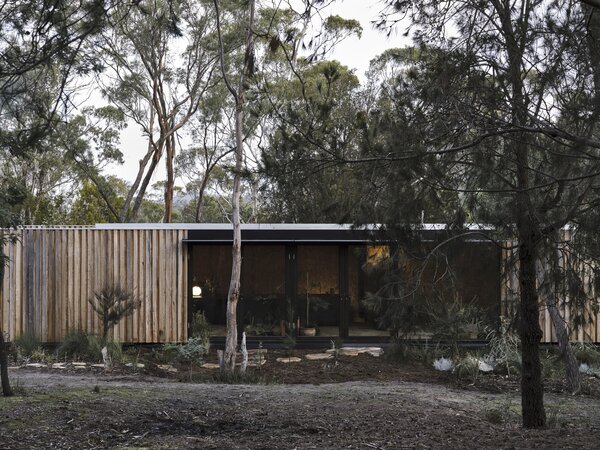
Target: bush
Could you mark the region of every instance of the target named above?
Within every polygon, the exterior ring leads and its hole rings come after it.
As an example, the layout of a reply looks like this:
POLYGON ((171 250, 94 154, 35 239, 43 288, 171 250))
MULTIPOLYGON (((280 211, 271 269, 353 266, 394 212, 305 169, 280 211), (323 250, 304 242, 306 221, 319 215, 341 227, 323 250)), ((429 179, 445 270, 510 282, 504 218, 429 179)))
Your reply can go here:
POLYGON ((30 357, 35 350, 41 348, 42 343, 39 337, 34 333, 30 331, 26 331, 14 340, 14 344, 17 350, 17 353, 22 357, 30 357))
POLYGON ((507 375, 520 372, 521 368, 520 338, 510 330, 508 319, 501 318, 500 328, 496 329, 488 330, 486 338, 489 342, 489 356, 496 364, 495 371, 504 371, 507 375))
POLYGON ((471 303, 466 303, 462 301, 456 296, 453 301, 448 301, 444 298, 440 298, 436 301, 429 304, 428 308, 430 319, 430 325, 433 332, 432 339, 438 342, 446 343, 450 348, 454 356, 459 354, 458 344, 459 340, 470 338, 472 333, 478 333, 481 326, 481 309, 471 303))
POLYGON ((571 344, 576 358, 578 362, 587 364, 590 366, 600 366, 600 351, 595 344, 578 342, 578 343, 571 344))
POLYGON ((200 338, 204 342, 208 342, 210 338, 210 331, 211 327, 204 314, 205 313, 201 311, 197 311, 193 316, 190 329, 190 337, 195 338, 200 338))
POLYGON ((64 339, 57 349, 57 354, 59 358, 68 358, 92 360, 96 362, 101 360, 101 354, 97 348, 97 345, 93 342, 93 338, 84 331, 79 330, 70 332, 66 335, 64 339), (99 353, 95 353, 97 349, 99 353))
MULTIPOLYGON (((92 335, 80 330, 68 333, 56 351, 59 358, 68 358, 81 359, 93 362, 103 362, 102 349, 104 346, 102 338, 96 335, 92 335)), ((113 363, 120 363, 123 357, 122 346, 118 341, 112 340, 107 340, 106 345, 107 349, 113 363)))
POLYGON ((188 363, 190 371, 190 382, 193 375, 193 364, 202 362, 202 357, 209 353, 209 340, 203 340, 198 337, 191 337, 186 344, 165 344, 162 348, 162 354, 163 360, 170 361, 174 360, 183 363, 188 363))
POLYGON ((465 357, 460 359, 455 365, 453 369, 453 374, 457 380, 464 381, 468 381, 474 384, 477 380, 479 376, 479 359, 468 353, 465 357))

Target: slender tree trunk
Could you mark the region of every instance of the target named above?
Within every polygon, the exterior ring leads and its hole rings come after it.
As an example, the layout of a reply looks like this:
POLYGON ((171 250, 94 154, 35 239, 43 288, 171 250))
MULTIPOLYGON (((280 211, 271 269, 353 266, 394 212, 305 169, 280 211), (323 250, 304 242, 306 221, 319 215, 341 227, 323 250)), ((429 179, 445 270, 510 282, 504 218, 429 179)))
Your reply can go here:
MULTIPOLYGON (((3 396, 12 396, 13 394, 9 381, 8 370, 8 358, 5 340, 4 339, 4 332, 0 327, 0 381, 2 386, 3 396)), ((6 260, 4 250, 4 245, 6 241, 4 230, 0 230, 0 295, 0 300, 4 294, 3 290, 6 260)))
POLYGON ((195 219, 196 223, 202 222, 203 210, 203 206, 204 194, 208 183, 209 175, 208 169, 204 174, 201 185, 199 189, 197 202, 196 204, 195 219))
POLYGON ((4 339, 4 334, 3 330, 0 330, 0 380, 1 382, 3 395, 7 397, 13 395, 13 393, 10 384, 8 373, 8 358, 5 340, 4 339))
POLYGON ((165 223, 170 223, 172 220, 174 189, 174 173, 173 164, 175 152, 175 136, 173 133, 166 141, 166 164, 167 178, 165 188, 165 213, 163 221, 165 223))
POLYGON ((144 178, 137 195, 130 215, 130 221, 134 221, 137 217, 143 200, 145 195, 146 190, 150 182, 152 176, 160 160, 162 151, 162 144, 160 144, 160 150, 156 151, 153 156, 148 172, 144 178))
MULTIPOLYGON (((119 222, 124 223, 126 220, 128 211, 134 196, 138 189, 148 163, 155 152, 155 148, 151 136, 148 136, 148 147, 143 159, 139 160, 139 167, 137 176, 128 192, 119 217, 119 222)), ((151 107, 149 123, 149 129, 152 129, 155 116, 155 112, 151 107)))
POLYGON ((241 234, 240 211, 241 177, 243 161, 243 121, 246 74, 252 72, 254 54, 253 53, 254 34, 253 29, 255 0, 249 0, 248 5, 249 13, 246 40, 244 66, 240 75, 237 90, 232 87, 228 79, 224 63, 224 53, 220 22, 218 0, 213 0, 216 12, 217 30, 220 53, 221 72, 225 83, 235 101, 235 136, 236 140, 235 157, 235 168, 233 189, 232 214, 233 239, 232 254, 232 271, 228 295, 226 319, 227 325, 227 332, 222 370, 230 373, 234 373, 237 347, 237 305, 240 293, 241 259, 241 234))
POLYGON ((237 349, 237 304, 239 299, 241 270, 241 234, 240 211, 240 199, 241 175, 243 159, 243 144, 242 133, 243 105, 240 101, 236 108, 236 119, 235 123, 236 143, 235 159, 236 161, 233 188, 232 216, 233 236, 232 259, 232 274, 228 293, 227 310, 227 333, 224 360, 225 371, 232 372, 235 370, 235 361, 237 349))
POLYGON ((538 296, 536 288, 536 277, 535 264, 537 257, 537 238, 530 218, 525 211, 518 227, 519 241, 519 275, 520 297, 520 330, 522 361, 521 386, 523 425, 527 428, 534 428, 545 427, 546 419, 543 400, 543 392, 542 369, 539 352, 539 345, 542 335, 542 331, 539 324, 539 313, 538 296))
MULTIPOLYGON (((553 277, 548 276, 548 271, 544 269, 544 265, 539 259, 536 264, 538 287, 542 296, 545 305, 552 320, 560 351, 564 356, 566 365, 565 370, 565 379, 567 387, 572 393, 577 393, 580 388, 580 380, 579 367, 569 339, 569 329, 559 311, 557 304, 556 292, 554 288, 554 283, 550 281, 553 277)), ((547 266, 551 266, 550 270, 558 270, 558 258, 561 256, 551 250, 552 260, 548 262, 547 266)))

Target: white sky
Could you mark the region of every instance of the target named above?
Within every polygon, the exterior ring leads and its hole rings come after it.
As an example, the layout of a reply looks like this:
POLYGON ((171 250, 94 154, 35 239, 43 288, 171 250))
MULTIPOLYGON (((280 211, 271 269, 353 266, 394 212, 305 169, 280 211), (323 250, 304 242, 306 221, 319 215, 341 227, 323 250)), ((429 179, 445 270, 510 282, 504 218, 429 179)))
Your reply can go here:
MULTIPOLYGON (((408 40, 401 35, 404 30, 398 30, 388 38, 385 33, 374 29, 371 22, 377 18, 382 6, 381 0, 344 0, 333 3, 325 15, 338 15, 347 19, 354 19, 359 21, 363 28, 361 39, 354 36, 338 44, 331 55, 331 59, 336 59, 351 69, 355 70, 356 75, 363 81, 371 59, 380 54, 387 48, 400 47, 408 44, 408 40)), ((138 127, 132 123, 124 131, 121 136, 121 148, 124 155, 124 164, 120 167, 115 165, 107 168, 107 172, 131 182, 135 179, 138 169, 140 160, 147 149, 146 142, 141 135, 138 127)), ((152 184, 165 178, 164 164, 162 160, 152 179, 152 184)))

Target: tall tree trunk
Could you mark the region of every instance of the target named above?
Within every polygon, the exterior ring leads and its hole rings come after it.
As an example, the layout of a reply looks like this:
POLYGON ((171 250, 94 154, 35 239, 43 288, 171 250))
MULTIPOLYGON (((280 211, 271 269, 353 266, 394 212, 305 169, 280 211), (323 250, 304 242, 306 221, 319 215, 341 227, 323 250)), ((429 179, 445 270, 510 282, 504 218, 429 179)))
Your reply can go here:
POLYGON ((235 369, 235 362, 237 347, 237 307, 240 291, 241 261, 241 234, 240 211, 241 177, 244 150, 243 149, 243 121, 246 75, 253 72, 253 53, 254 35, 253 31, 255 0, 249 0, 248 5, 249 14, 247 27, 244 66, 240 75, 237 91, 231 86, 225 69, 223 41, 222 42, 218 0, 212 0, 215 6, 219 47, 221 71, 223 79, 235 102, 235 136, 236 140, 235 157, 235 168, 233 189, 232 214, 233 239, 232 254, 232 270, 228 296, 226 317, 227 327, 227 332, 224 355, 221 367, 225 372, 233 373, 235 369))
MULTIPOLYGON (((12 396, 13 394, 10 384, 8 373, 8 359, 6 345, 4 338, 4 332, 0 327, 0 381, 2 386, 3 396, 12 396)), ((7 240, 4 230, 0 230, 0 295, 1 300, 4 294, 3 290, 6 259, 4 251, 4 245, 7 240)))
POLYGON ((232 215, 233 236, 232 257, 232 272, 228 294, 227 309, 227 331, 224 361, 224 367, 227 372, 233 372, 235 369, 235 361, 237 350, 237 304, 239 299, 241 270, 241 234, 240 211, 240 199, 241 175, 243 159, 243 142, 242 133, 243 105, 241 101, 236 105, 235 122, 236 144, 235 159, 236 163, 235 168, 233 188, 232 215))
POLYGON ((205 190, 208 183, 209 175, 208 168, 206 172, 205 172, 199 189, 197 203, 196 202, 195 219, 196 223, 202 222, 203 210, 203 203, 205 190))
POLYGON ((4 339, 4 334, 3 330, 0 330, 0 379, 2 387, 2 391, 4 396, 12 396, 13 394, 10 384, 8 373, 8 358, 5 340, 4 339))
MULTIPOLYGON (((536 212, 530 197, 530 139, 525 133, 518 133, 509 141, 505 141, 506 148, 512 150, 516 164, 515 216, 517 220, 517 235, 519 247, 520 327, 522 365, 521 382, 522 416, 523 426, 527 428, 545 427, 546 421, 543 399, 542 369, 539 353, 539 343, 543 334, 539 324, 538 296, 536 286, 536 273, 535 266, 541 237, 536 220, 536 212)), ((521 127, 527 126, 529 122, 528 109, 529 101, 526 95, 522 69, 523 63, 523 48, 521 44, 521 35, 526 34, 529 27, 529 14, 522 13, 515 21, 512 8, 507 2, 493 0, 492 3, 500 20, 506 48, 509 83, 512 89, 511 106, 511 121, 514 126, 521 127)))
POLYGON ((154 154, 149 169, 144 178, 134 202, 130 216, 130 221, 134 221, 137 217, 145 195, 146 190, 150 182, 152 176, 160 160, 162 151, 162 143, 159 143, 160 147, 154 154))
POLYGON ((536 277, 535 264, 537 257, 537 238, 532 220, 525 210, 521 215, 521 221, 518 225, 519 245, 520 324, 519 329, 520 333, 522 361, 521 388, 523 425, 527 428, 545 427, 546 419, 543 400, 543 392, 542 369, 539 352, 539 345, 542 335, 542 331, 539 324, 538 296, 536 288, 536 277))
POLYGON ((165 200, 165 212, 163 222, 168 223, 172 222, 173 203, 174 193, 174 173, 173 164, 175 152, 175 135, 171 134, 166 141, 166 165, 167 177, 164 196, 165 200))

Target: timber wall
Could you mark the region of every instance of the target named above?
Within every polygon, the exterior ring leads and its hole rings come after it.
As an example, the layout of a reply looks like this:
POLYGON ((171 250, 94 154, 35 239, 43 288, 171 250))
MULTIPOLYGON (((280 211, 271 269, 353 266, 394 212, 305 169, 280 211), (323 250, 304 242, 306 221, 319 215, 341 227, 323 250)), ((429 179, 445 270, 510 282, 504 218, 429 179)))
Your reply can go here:
POLYGON ((93 227, 27 227, 16 232, 18 241, 5 244, 4 251, 9 260, 5 269, 0 302, 0 317, 3 330, 8 333, 11 340, 29 330, 47 342, 60 342, 69 331, 79 330, 100 334, 102 326, 88 300, 105 285, 118 285, 134 293, 141 301, 141 306, 112 329, 112 336, 122 342, 150 343, 187 341, 187 250, 182 241, 187 235, 187 229, 97 229, 93 227))
MULTIPOLYGON (((594 285, 592 273, 594 269, 593 264, 575 256, 569 252, 558 252, 558 263, 561 271, 570 271, 571 275, 571 284, 576 283, 582 297, 587 297, 581 306, 568 294, 574 288, 569 289, 565 286, 558 286, 555 301, 561 316, 570 327, 570 341, 600 343, 600 301, 594 285), (581 323, 577 326, 573 326, 576 321, 581 323)), ((502 250, 501 307, 502 314, 513 318, 518 311, 519 302, 518 255, 516 248, 516 242, 509 242, 506 249, 502 250)), ((557 339, 553 323, 542 293, 540 292, 539 305, 539 321, 542 332, 542 343, 556 343, 557 339)))
MULTIPOLYGON (((68 332, 80 329, 90 333, 101 333, 101 323, 87 300, 105 285, 119 285, 134 293, 142 302, 136 311, 113 328, 111 336, 125 343, 147 343, 180 342, 187 340, 188 260, 188 248, 182 242, 187 236, 187 229, 160 227, 145 229, 124 228, 66 227, 27 227, 16 231, 17 241, 5 244, 4 251, 9 260, 2 280, 0 296, 0 324, 11 340, 27 331, 33 332, 46 342, 60 342, 68 332)), ((514 313, 518 304, 518 281, 514 250, 503 250, 502 257, 500 302, 502 314, 514 313)), ((600 342, 600 311, 594 312, 591 304, 598 301, 591 285, 586 287, 593 301, 585 308, 586 323, 570 332, 572 340, 600 342)), ((542 304, 540 308, 540 323, 543 333, 542 342, 556 342, 556 337, 548 311, 542 304)), ((581 261, 563 259, 562 265, 571 264, 573 269, 580 274, 585 286, 592 268, 581 261)), ((573 307, 566 294, 558 303, 559 310, 568 323, 572 321, 573 307)))

